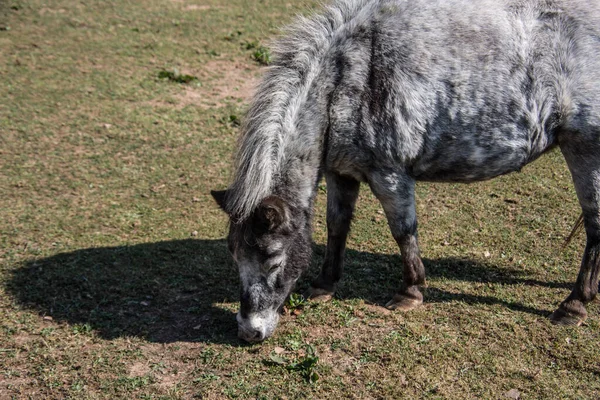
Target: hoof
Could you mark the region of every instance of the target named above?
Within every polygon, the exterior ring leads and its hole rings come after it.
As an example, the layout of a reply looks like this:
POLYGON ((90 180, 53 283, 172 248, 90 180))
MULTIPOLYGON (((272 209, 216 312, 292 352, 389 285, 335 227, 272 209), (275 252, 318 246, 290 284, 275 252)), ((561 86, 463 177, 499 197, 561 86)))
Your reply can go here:
POLYGON ((305 296, 306 298, 316 302, 327 302, 333 299, 334 292, 330 291, 320 288, 311 287, 307 292, 305 296))
POLYGON ((416 308, 423 303, 422 299, 417 299, 398 294, 397 294, 384 306, 390 310, 397 310, 408 311, 416 308))
POLYGON ((570 313, 561 308, 559 308, 551 314, 549 318, 552 324, 559 325, 580 326, 584 322, 587 317, 587 314, 578 314, 570 313))

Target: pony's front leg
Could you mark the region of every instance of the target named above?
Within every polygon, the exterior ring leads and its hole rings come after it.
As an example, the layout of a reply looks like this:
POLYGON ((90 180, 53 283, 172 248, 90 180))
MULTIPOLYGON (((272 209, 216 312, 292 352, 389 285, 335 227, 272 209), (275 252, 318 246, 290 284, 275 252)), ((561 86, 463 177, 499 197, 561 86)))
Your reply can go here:
POLYGON ((561 303, 559 307, 550 317, 551 321, 556 324, 567 325, 579 325, 586 319, 587 315, 585 304, 593 300, 598 292, 598 283, 600 267, 600 147, 597 143, 597 136, 591 137, 589 141, 579 142, 580 138, 572 134, 571 140, 561 144, 561 149, 571 172, 579 201, 582 208, 583 218, 587 239, 586 247, 584 251, 579 273, 574 287, 569 296, 561 303))
POLYGON ((389 172, 387 173, 379 173, 369 178, 369 182, 374 193, 381 203, 384 209, 392 234, 400 249, 403 265, 403 281, 400 289, 385 306, 390 309, 410 310, 422 304, 423 296, 418 286, 425 283, 425 270, 419 254, 417 235, 417 223, 414 192, 415 180, 403 173, 389 172))
POLYGON ((313 282, 309 293, 309 297, 316 300, 329 300, 334 293, 336 283, 340 280, 343 270, 343 259, 345 251, 347 237, 355 205, 359 191, 359 182, 352 178, 342 176, 332 173, 326 173, 327 191, 327 225, 328 235, 325 259, 319 277, 313 282))

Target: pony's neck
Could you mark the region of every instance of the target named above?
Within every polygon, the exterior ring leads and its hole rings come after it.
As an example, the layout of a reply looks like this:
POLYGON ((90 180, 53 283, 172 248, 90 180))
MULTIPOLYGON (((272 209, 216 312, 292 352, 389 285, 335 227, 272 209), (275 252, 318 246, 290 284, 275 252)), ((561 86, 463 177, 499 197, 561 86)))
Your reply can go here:
POLYGON ((275 63, 264 76, 248 111, 235 160, 234 174, 227 201, 227 208, 241 219, 249 217, 263 199, 272 194, 278 194, 291 203, 304 208, 311 207, 323 159, 324 143, 328 122, 328 101, 340 74, 340 60, 344 47, 339 43, 339 39, 354 37, 349 32, 367 22, 378 6, 379 1, 365 0, 339 0, 327 8, 323 14, 301 19, 275 44, 274 54, 275 63))

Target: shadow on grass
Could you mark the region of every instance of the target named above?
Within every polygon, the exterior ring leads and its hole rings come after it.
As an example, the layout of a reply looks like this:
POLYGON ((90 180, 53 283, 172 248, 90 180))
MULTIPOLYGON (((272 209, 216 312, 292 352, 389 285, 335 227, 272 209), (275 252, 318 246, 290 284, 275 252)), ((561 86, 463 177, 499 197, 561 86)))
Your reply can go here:
MULTIPOLYGON (((336 292, 336 297, 344 299, 359 298, 371 303, 383 305, 387 302, 400 286, 402 279, 402 267, 400 255, 394 254, 377 254, 347 250, 345 258, 344 275, 336 292)), ((450 281, 477 282, 526 287, 532 288, 537 287, 571 289, 575 283, 545 281, 529 278, 525 271, 515 268, 500 267, 495 265, 474 260, 455 258, 442 258, 438 259, 423 259, 426 271, 427 279, 445 279, 450 281)), ((548 309, 540 309, 529 307, 519 302, 504 300, 498 297, 449 292, 428 286, 424 291, 425 303, 460 301, 467 304, 499 304, 513 310, 543 316, 548 316, 557 304, 547 304, 548 309)), ((325 250, 324 246, 316 246, 314 259, 319 262, 323 261, 325 250)), ((314 277, 318 275, 319 267, 313 263, 309 276, 314 277)), ((310 281, 300 282, 302 291, 308 289, 310 281)))
MULTIPOLYGON (((139 336, 154 342, 193 341, 212 342, 238 345, 234 310, 223 303, 238 303, 238 273, 229 255, 225 240, 180 240, 129 246, 85 249, 32 261, 14 270, 6 290, 23 306, 52 317, 55 321, 73 324, 86 324, 101 337, 108 339, 124 336, 139 336)), ((396 255, 367 253, 347 250, 346 272, 338 294, 343 298, 361 298, 373 303, 383 304, 398 286, 401 280, 400 258, 396 255)), ((530 280, 520 277, 521 272, 459 259, 424 260, 429 278, 443 277, 452 280, 569 288, 568 284, 530 280)), ((429 288, 426 295, 426 302, 462 301, 469 303, 502 304, 511 309, 541 315, 548 313, 493 297, 456 294, 429 288)), ((324 254, 324 246, 316 246, 311 271, 300 281, 299 290, 308 286, 310 278, 315 277, 324 254)))
POLYGON ((38 310, 40 314, 52 316, 55 321, 65 321, 71 324, 87 324, 100 336, 108 339, 124 336, 140 336, 154 342, 195 341, 238 344, 237 329, 234 312, 216 304, 236 302, 238 298, 238 275, 229 255, 225 240, 179 240, 119 247, 92 248, 75 251, 29 262, 14 271, 7 289, 24 306, 38 310))

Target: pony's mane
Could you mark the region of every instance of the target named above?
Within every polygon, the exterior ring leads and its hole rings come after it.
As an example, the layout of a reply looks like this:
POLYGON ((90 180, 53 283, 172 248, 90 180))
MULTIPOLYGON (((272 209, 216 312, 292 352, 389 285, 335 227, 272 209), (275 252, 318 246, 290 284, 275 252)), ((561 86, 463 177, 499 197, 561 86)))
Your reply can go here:
POLYGON ((323 55, 328 51, 335 36, 339 31, 370 5, 376 4, 379 0, 338 0, 318 14, 308 17, 299 17, 296 22, 285 30, 285 34, 272 45, 274 64, 268 69, 256 91, 245 119, 235 159, 233 182, 230 187, 227 198, 228 211, 240 220, 246 219, 265 197, 271 194, 278 177, 281 173, 284 162, 286 144, 294 127, 296 115, 305 98, 312 81, 319 71, 323 55))

